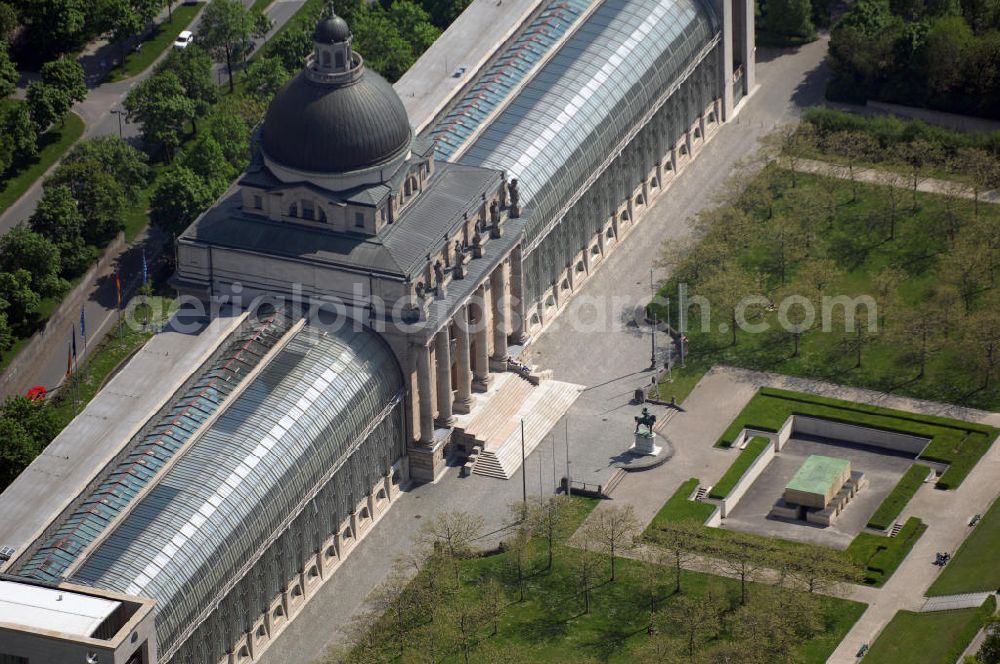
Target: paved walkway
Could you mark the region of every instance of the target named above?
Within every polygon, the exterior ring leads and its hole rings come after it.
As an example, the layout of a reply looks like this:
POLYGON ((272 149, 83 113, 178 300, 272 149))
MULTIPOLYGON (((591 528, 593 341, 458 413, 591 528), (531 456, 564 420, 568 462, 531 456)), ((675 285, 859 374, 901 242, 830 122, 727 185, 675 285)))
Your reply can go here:
MULTIPOLYGON (((923 177, 918 179, 917 190, 921 192, 944 195, 951 195, 970 200, 975 200, 975 195, 968 186, 956 181, 923 177)), ((819 160, 801 160, 796 170, 809 173, 849 179, 849 174, 846 166, 819 160)), ((855 167, 854 171, 856 179, 861 182, 876 184, 885 184, 883 179, 888 171, 873 167, 855 167)), ((980 202, 1000 204, 1000 190, 980 191, 979 198, 980 202)), ((910 180, 906 174, 900 173, 899 187, 910 190, 910 180)))
MULTIPOLYGON (((1000 414, 968 409, 811 380, 725 367, 716 367, 706 375, 683 403, 684 409, 672 418, 666 432, 674 444, 676 456, 667 463, 653 470, 627 475, 614 492, 614 500, 600 504, 598 510, 614 504, 631 503, 644 529, 662 505, 689 477, 698 477, 705 485, 715 484, 733 460, 732 452, 711 447, 718 437, 759 388, 765 386, 796 390, 871 404, 991 424, 1000 424, 1000 414)), ((854 661, 854 655, 863 643, 870 643, 897 611, 902 609, 919 611, 924 602, 924 594, 940 570, 932 564, 935 551, 954 552, 969 533, 967 518, 976 513, 984 513, 997 494, 996 477, 1000 476, 1000 445, 993 445, 957 490, 940 492, 927 483, 920 488, 900 516, 900 522, 913 515, 920 518, 929 526, 907 558, 882 589, 859 588, 844 595, 868 603, 869 607, 828 661, 834 664, 854 661)))

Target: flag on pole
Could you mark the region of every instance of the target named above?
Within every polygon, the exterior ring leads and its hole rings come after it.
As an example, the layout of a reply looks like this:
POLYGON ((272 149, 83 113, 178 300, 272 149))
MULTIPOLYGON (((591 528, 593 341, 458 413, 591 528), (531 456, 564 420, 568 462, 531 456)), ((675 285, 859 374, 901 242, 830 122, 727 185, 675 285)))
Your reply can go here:
POLYGON ((77 356, 77 350, 76 339, 75 326, 72 329, 72 341, 71 345, 72 353, 72 357, 75 363, 77 356))
POLYGON ((85 323, 85 313, 83 305, 81 305, 80 316, 80 325, 81 337, 84 349, 85 351, 87 346, 87 341, 85 323))
POLYGON ((142 283, 144 287, 146 286, 148 279, 147 264, 144 246, 142 248, 142 283))
POLYGON ((119 271, 116 268, 115 277, 115 281, 117 296, 117 304, 119 309, 121 309, 122 305, 121 284, 119 271))
POLYGON ((67 379, 70 375, 72 370, 72 349, 68 344, 68 349, 67 368, 66 375, 67 379))

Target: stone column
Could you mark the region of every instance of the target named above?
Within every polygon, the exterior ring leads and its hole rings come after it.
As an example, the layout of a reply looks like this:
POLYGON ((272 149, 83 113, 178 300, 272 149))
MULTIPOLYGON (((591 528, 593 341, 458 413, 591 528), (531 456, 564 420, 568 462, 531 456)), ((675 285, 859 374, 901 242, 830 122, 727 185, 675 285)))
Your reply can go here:
POLYGON ((486 305, 486 285, 481 285, 474 293, 472 305, 472 322, 474 326, 474 335, 476 347, 476 352, 472 358, 473 378, 473 389, 478 392, 483 392, 487 391, 491 382, 491 375, 489 371, 489 326, 486 305))
POLYGON ((438 422, 441 426, 450 427, 453 423, 451 372, 451 358, 448 325, 446 324, 435 336, 436 371, 437 377, 436 385, 437 389, 438 422))
POLYGON ((662 191, 663 183, 663 173, 662 160, 658 160, 656 163, 656 168, 655 175, 658 189, 662 191))
POLYGON ((454 321, 456 332, 457 393, 453 409, 458 413, 468 413, 471 408, 472 375, 470 349, 468 305, 463 305, 456 314, 454 321))
POLYGON ((685 133, 685 142, 689 159, 693 157, 693 148, 692 133, 690 127, 685 133))
POLYGON ((426 346, 417 346, 415 350, 417 362, 418 391, 417 396, 419 403, 420 435, 420 442, 426 444, 432 444, 434 432, 433 413, 433 394, 430 367, 430 349, 426 346))
POLYGON ((675 176, 677 174, 678 166, 678 158, 676 145, 670 149, 670 156, 672 171, 675 176))
POLYGON ((502 263, 495 268, 490 277, 490 285, 493 304, 493 345, 494 351, 490 362, 496 370, 506 370, 507 344, 507 299, 505 295, 505 284, 507 280, 506 263, 502 263))
POLYGON ((699 126, 703 143, 706 138, 706 126, 705 113, 703 110, 699 116, 699 126))
POLYGON ((523 284, 523 276, 522 249, 521 245, 517 245, 512 251, 510 257, 510 285, 511 295, 510 312, 512 328, 512 336, 516 344, 523 345, 527 340, 527 334, 526 305, 523 284))

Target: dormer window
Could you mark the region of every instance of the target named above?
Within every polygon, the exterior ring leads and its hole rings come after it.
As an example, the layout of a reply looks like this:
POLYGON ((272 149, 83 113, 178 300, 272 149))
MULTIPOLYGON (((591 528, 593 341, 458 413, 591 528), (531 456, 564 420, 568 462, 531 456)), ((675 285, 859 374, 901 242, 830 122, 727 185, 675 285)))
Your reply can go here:
POLYGON ((253 205, 254 209, 261 210, 263 207, 263 198, 259 195, 253 195, 253 205))
POLYGON ((289 209, 288 216, 294 218, 298 218, 298 205, 293 203, 289 209))
POLYGON ((309 220, 311 221, 315 219, 315 210, 313 202, 307 199, 301 202, 302 214, 302 218, 305 220, 309 220))
POLYGON ((318 209, 318 220, 323 223, 327 223, 327 216, 323 208, 321 207, 319 208, 318 209))

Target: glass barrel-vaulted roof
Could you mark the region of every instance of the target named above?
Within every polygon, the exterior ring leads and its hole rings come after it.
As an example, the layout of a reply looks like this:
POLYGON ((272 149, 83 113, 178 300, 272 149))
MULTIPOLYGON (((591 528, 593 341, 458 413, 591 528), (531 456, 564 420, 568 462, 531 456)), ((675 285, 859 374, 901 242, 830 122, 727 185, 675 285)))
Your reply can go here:
POLYGON ((243 324, 218 361, 199 376, 152 425, 138 434, 139 440, 132 449, 17 572, 21 575, 55 583, 84 550, 103 533, 104 529, 122 513, 203 423, 217 411, 240 382, 289 329, 292 319, 282 311, 273 311, 259 319, 250 319, 243 324))
POLYGON ((328 474, 338 469, 365 440, 372 426, 396 410, 403 384, 398 364, 385 342, 370 330, 345 328, 328 334, 306 326, 290 340, 187 450, 77 570, 71 581, 158 600, 157 629, 161 652, 175 644, 180 633, 195 622, 199 614, 261 549, 328 474))
POLYGON ((714 14, 698 0, 606 0, 598 7, 476 139, 458 161, 462 163, 506 170, 508 178, 518 178, 522 203, 534 208, 525 229, 529 245, 540 235, 552 216, 608 156, 657 100, 705 52, 718 36, 714 14))

